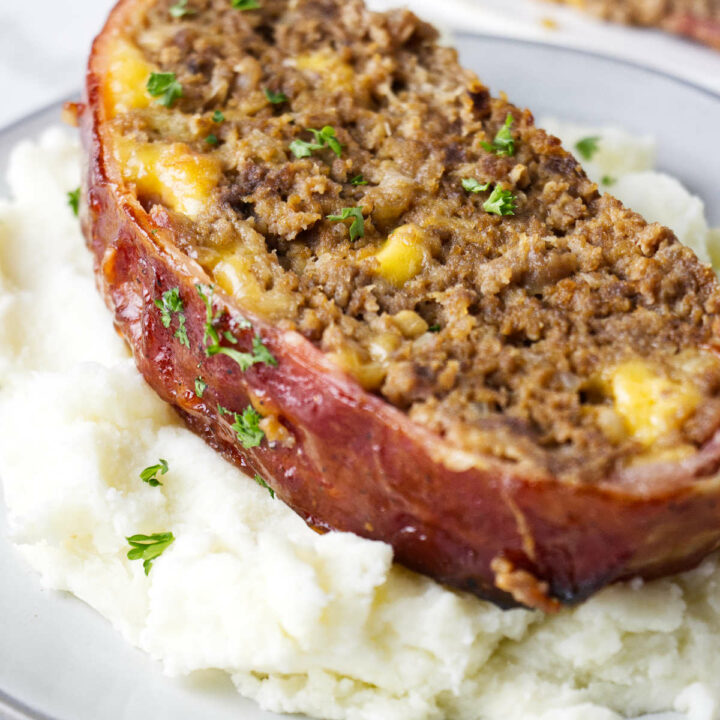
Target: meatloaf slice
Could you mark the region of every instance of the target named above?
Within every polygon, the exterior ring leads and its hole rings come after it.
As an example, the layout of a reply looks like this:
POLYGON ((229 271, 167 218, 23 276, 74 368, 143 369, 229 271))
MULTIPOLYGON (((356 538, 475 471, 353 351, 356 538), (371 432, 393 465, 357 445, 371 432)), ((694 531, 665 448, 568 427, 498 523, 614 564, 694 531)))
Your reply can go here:
POLYGON ((589 11, 599 17, 612 21, 635 25, 660 28, 696 40, 716 49, 720 50, 720 0, 553 0, 589 11))
POLYGON ((666 228, 648 223, 597 188, 556 138, 535 127, 531 113, 492 96, 473 73, 459 66, 455 51, 438 45, 436 31, 407 11, 370 14, 359 0, 121 0, 92 49, 82 121, 86 160, 84 227, 102 291, 147 380, 208 442, 264 480, 315 528, 346 530, 391 543, 400 563, 491 599, 552 609, 583 598, 611 581, 636 575, 650 577, 688 567, 720 544, 718 469, 720 462, 720 364, 717 349, 720 290, 714 274, 666 228))

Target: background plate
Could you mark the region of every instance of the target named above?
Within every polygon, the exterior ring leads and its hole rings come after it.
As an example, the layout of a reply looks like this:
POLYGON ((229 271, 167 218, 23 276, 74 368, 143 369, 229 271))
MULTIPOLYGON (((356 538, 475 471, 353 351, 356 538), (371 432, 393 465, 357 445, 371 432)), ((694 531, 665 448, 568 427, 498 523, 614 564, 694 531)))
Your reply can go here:
MULTIPOLYGON (((239 697, 224 673, 200 673, 182 681, 164 678, 157 663, 127 645, 108 623, 81 602, 60 593, 41 591, 37 576, 26 567, 6 539, 4 512, 0 516, 0 718, 56 720, 272 720, 280 717, 260 711, 255 704, 239 697)), ((692 191, 705 200, 711 224, 720 225, 720 142, 720 97, 670 76, 606 57, 529 42, 458 34, 454 40, 464 64, 476 71, 495 93, 504 89, 517 105, 531 107, 537 118, 548 115, 595 125, 614 124, 637 133, 649 133, 658 140, 658 167, 678 177, 692 191)), ((19 140, 36 136, 43 128, 59 122, 60 105, 52 106, 0 132, 0 188, 5 192, 4 175, 9 149, 19 140)))

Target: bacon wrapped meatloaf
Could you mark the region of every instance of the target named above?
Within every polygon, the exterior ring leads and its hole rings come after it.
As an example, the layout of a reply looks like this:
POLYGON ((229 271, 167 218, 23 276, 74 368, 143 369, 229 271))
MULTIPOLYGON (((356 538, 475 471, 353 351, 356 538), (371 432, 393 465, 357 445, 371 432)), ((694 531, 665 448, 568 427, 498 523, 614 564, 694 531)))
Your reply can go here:
POLYGON ((696 40, 716 49, 720 50, 720 0, 553 0, 553 1, 571 5, 590 12, 604 19, 627 24, 660 28, 696 40))
POLYGON ((549 609, 580 600, 608 583, 633 576, 652 577, 689 567, 720 544, 720 360, 717 354, 720 290, 714 274, 666 228, 648 223, 592 183, 559 141, 534 125, 531 113, 492 95, 475 75, 459 65, 455 51, 437 44, 437 32, 405 10, 373 14, 358 0, 121 0, 92 49, 81 123, 87 159, 83 197, 84 227, 101 290, 147 381, 208 442, 258 478, 318 530, 344 530, 392 544, 397 560, 408 567, 497 602, 549 609))

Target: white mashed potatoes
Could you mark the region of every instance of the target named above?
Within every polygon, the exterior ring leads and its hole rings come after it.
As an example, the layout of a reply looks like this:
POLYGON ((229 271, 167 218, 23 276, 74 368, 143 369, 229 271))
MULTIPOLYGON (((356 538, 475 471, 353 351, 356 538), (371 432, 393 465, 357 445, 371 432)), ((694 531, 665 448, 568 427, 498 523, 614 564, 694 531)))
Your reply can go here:
MULTIPOLYGON (((65 194, 78 184, 78 143, 56 129, 14 151, 10 176, 13 199, 0 207, 0 469, 12 538, 47 587, 70 591, 106 616, 129 641, 153 655, 171 675, 215 667, 230 673, 238 689, 268 709, 349 720, 604 720, 675 708, 694 720, 711 720, 720 714, 720 569, 715 556, 693 572, 645 585, 635 583, 609 588, 581 606, 552 617, 524 610, 504 611, 394 566, 390 546, 339 533, 318 536, 287 508, 194 437, 141 380, 94 287, 89 256, 65 194), (145 577, 141 562, 127 560, 126 535, 170 531, 177 537, 145 577), (171 468, 157 488, 139 481, 139 471, 164 457, 171 468)), ((701 202, 681 189, 674 179, 652 172, 652 142, 613 131, 591 131, 603 137, 590 173, 611 174, 617 179, 615 190, 652 219, 661 217, 702 254, 708 234, 701 202)))

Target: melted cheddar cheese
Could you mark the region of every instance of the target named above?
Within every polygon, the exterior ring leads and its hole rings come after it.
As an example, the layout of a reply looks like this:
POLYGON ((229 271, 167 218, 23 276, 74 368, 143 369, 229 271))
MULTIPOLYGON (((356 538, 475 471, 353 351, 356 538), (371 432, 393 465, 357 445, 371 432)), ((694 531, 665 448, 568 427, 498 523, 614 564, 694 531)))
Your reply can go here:
POLYGON ((429 254, 425 241, 425 232, 415 224, 406 224, 395 229, 389 236, 375 256, 378 263, 377 274, 396 286, 401 286, 420 272, 429 254))
POLYGON ((145 60, 141 52, 138 48, 122 38, 116 38, 108 55, 109 58, 104 81, 105 108, 107 116, 111 118, 130 110, 148 107, 153 100, 146 89, 148 79, 155 68, 145 60))
POLYGON ((679 428, 701 401, 700 393, 691 382, 680 382, 664 375, 648 364, 640 360, 631 360, 616 367, 604 377, 604 383, 613 400, 615 411, 623 420, 628 433, 648 448, 660 438, 679 428))
POLYGON ((186 143, 144 143, 116 137, 114 141, 115 152, 124 180, 135 184, 138 195, 158 199, 169 208, 193 218, 200 214, 210 199, 213 191, 220 181, 221 169, 218 160, 211 155, 195 153, 186 143))
POLYGON ((351 66, 345 62, 335 53, 329 50, 322 50, 317 52, 300 55, 296 61, 296 66, 299 70, 311 72, 318 75, 321 83, 329 90, 352 92, 355 79, 355 75, 351 66))

